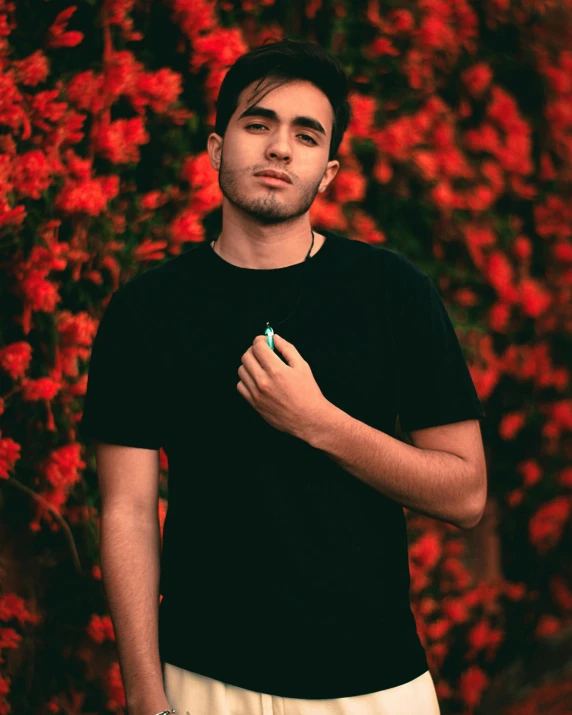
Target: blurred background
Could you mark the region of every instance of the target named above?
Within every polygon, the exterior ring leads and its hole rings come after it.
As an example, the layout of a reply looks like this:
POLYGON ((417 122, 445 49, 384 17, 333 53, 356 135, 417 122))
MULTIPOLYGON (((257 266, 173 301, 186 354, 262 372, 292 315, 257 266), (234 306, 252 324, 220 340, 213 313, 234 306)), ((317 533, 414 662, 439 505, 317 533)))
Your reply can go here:
MULTIPOLYGON (((402 252, 430 275, 439 289, 454 323, 487 416, 481 423, 488 465, 488 505, 481 523, 467 532, 406 510, 409 531, 412 604, 444 715, 572 713, 572 458, 572 2, 568 0, 235 0, 81 0, 74 5, 59 0, 0 2, 0 714, 124 714, 126 701, 98 563, 99 500, 94 455, 77 438, 92 341, 111 294, 128 279, 216 234, 221 225, 221 193, 206 151, 206 138, 213 131, 217 92, 230 63, 269 37, 313 40, 335 53, 353 79, 352 120, 340 150, 341 169, 326 193, 317 195, 310 212, 312 226, 402 252)), ((168 460, 161 450, 160 522, 162 527, 168 503, 168 460)))

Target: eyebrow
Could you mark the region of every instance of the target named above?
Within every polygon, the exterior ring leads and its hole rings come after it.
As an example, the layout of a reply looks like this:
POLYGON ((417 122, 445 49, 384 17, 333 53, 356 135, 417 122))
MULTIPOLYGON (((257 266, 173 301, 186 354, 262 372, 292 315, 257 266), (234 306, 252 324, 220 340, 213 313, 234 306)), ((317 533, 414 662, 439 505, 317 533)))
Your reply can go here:
MULTIPOLYGON (((245 110, 237 119, 240 120, 246 117, 254 116, 261 117, 265 117, 270 120, 278 121, 278 115, 274 110, 260 106, 255 104, 245 110)), ((326 132, 321 123, 312 117, 304 116, 297 116, 293 118, 292 123, 295 126, 300 126, 310 128, 326 136, 327 136, 326 132)))

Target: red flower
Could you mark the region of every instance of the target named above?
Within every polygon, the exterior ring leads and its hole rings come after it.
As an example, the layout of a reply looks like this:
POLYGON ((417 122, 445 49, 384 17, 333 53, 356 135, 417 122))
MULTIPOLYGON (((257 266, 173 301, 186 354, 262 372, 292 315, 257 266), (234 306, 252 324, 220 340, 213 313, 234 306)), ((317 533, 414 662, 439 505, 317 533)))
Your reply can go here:
POLYGON ((21 446, 9 437, 3 438, 1 436, 2 434, 0 430, 0 479, 8 479, 9 475, 9 472, 13 470, 16 462, 20 459, 21 446))
POLYGON ((461 77, 468 91, 472 96, 477 97, 483 94, 490 84, 493 75, 490 66, 485 62, 479 62, 463 72, 461 77))
POLYGON ((362 95, 356 93, 350 97, 350 104, 352 108, 352 116, 348 128, 348 132, 354 136, 363 139, 370 138, 372 128, 374 124, 377 107, 377 103, 375 97, 362 95))
POLYGON ((104 680, 105 692, 108 698, 105 707, 111 711, 116 711, 120 708, 125 708, 126 704, 124 684, 122 680, 120 667, 118 662, 114 662, 110 667, 105 675, 104 680))
POLYGON ((166 198, 162 191, 158 190, 153 190, 148 192, 140 197, 139 202, 140 206, 146 209, 153 210, 157 208, 165 202, 166 198))
MULTIPOLYGON (((227 67, 234 63, 236 59, 250 49, 245 44, 242 31, 237 27, 227 28, 213 27, 208 34, 199 34, 200 27, 196 24, 186 29, 193 40, 193 52, 191 62, 191 71, 196 72, 205 65, 209 67, 214 65, 227 67)), ((208 22, 215 22, 212 16, 214 6, 210 3, 204 3, 189 2, 186 6, 191 7, 195 6, 198 10, 206 10, 211 17, 207 19, 207 12, 204 13, 204 19, 208 22)))
POLYGON ((561 620, 550 614, 543 614, 540 618, 535 631, 535 636, 542 638, 553 635, 561 630, 562 626, 561 620))
POLYGON ((211 164, 209 153, 205 151, 195 155, 186 157, 183 161, 180 171, 180 175, 182 179, 188 182, 191 187, 196 189, 211 184, 216 178, 216 173, 211 164))
POLYGON ((484 689, 489 682, 489 678, 481 668, 475 665, 471 665, 460 677, 459 682, 459 694, 466 705, 471 709, 476 707, 480 700, 484 689))
POLYGON ((565 467, 560 473, 557 480, 559 485, 569 488, 572 488, 572 467, 565 467))
POLYGON ((514 439, 525 423, 525 418, 522 412, 512 412, 510 413, 505 413, 501 419, 499 430, 500 436, 505 440, 509 440, 514 439))
POLYGON ((506 582, 503 586, 503 590, 507 597, 508 598, 515 601, 522 600, 526 593, 526 585, 522 582, 506 582))
POLYGON ((110 616, 106 615, 100 616, 94 613, 86 629, 88 635, 95 643, 102 643, 105 641, 115 641, 115 636, 112 622, 110 616))
POLYGON ((547 312, 552 305, 554 299, 552 294, 537 280, 530 277, 526 277, 521 280, 519 287, 520 299, 523 314, 537 318, 541 315, 547 312))
POLYGON ((553 575, 550 579, 550 588, 555 602, 564 612, 568 612, 572 611, 572 592, 566 580, 561 575, 553 575))
POLYGON ((518 297, 518 293, 514 285, 514 269, 512 264, 504 253, 499 250, 493 250, 489 255, 484 270, 488 280, 503 300, 516 302, 518 297))
POLYGON ((375 221, 372 217, 366 214, 361 209, 355 209, 352 214, 351 222, 353 228, 357 233, 358 240, 374 243, 381 243, 386 241, 385 234, 379 230, 375 221))
POLYGON ((137 76, 136 90, 131 96, 131 102, 135 109, 140 112, 148 104, 155 113, 163 113, 167 111, 170 105, 177 101, 182 91, 182 79, 180 73, 175 72, 168 68, 163 68, 154 73, 146 72, 142 72, 137 76))
POLYGON ((542 478, 542 471, 537 461, 532 459, 531 459, 520 462, 517 466, 517 470, 522 476, 524 485, 528 487, 537 483, 542 478))
POLYGON ((534 207, 534 215, 536 231, 538 235, 544 238, 553 236, 562 239, 567 239, 572 237, 572 207, 560 197, 549 195, 544 202, 539 204, 534 207))
POLYGON ((339 202, 330 200, 319 194, 316 197, 310 209, 310 217, 312 226, 318 224, 330 230, 344 230, 347 225, 347 220, 339 202))
POLYGON ((456 44, 456 39, 452 29, 444 20, 436 15, 428 15, 422 22, 417 34, 421 47, 425 49, 437 50, 447 46, 456 44))
POLYGON ((420 536, 409 548, 409 556, 411 561, 420 567, 425 571, 434 567, 437 563, 441 554, 441 541, 439 536, 435 532, 427 531, 420 536))
POLYGON ((414 29, 415 23, 414 17, 410 11, 405 9, 395 9, 388 14, 388 22, 391 28, 391 31, 397 33, 409 33, 414 29))
POLYGON ((529 525, 529 537, 532 544, 538 551, 542 553, 552 548, 560 541, 564 527, 570 516, 570 499, 567 497, 556 497, 540 507, 530 520, 529 525))
POLYGON ((469 610, 465 601, 461 598, 446 597, 443 601, 442 607, 444 615, 453 623, 463 623, 467 621, 469 617, 469 610))
POLYGON ((105 98, 101 90, 102 90, 104 80, 101 74, 96 75, 92 70, 79 73, 69 80, 66 87, 66 92, 70 101, 80 109, 88 110, 94 113, 100 112, 104 105, 105 98))
POLYGON ((7 372, 13 380, 21 379, 25 374, 30 363, 32 352, 32 347, 27 341, 18 341, 7 345, 0 349, 0 368, 7 372))
POLYGON ((446 619, 440 619, 436 621, 431 623, 426 626, 426 633, 428 637, 432 640, 439 640, 445 637, 451 628, 451 622, 446 619))
POLYGON ((192 242, 199 242, 204 240, 204 228, 196 212, 189 210, 184 210, 174 219, 170 226, 170 233, 175 245, 173 248, 172 253, 180 252, 180 247, 183 243, 192 242))
POLYGON ((510 507, 514 508, 520 504, 523 500, 525 495, 523 490, 520 488, 516 488, 507 493, 506 500, 510 507))
POLYGON ((57 490, 61 490, 67 494, 72 487, 79 481, 81 477, 80 472, 86 465, 80 456, 81 446, 77 443, 72 443, 55 448, 52 450, 43 465, 42 471, 47 483, 57 490))
POLYGON ((491 628, 490 623, 485 619, 481 618, 477 623, 470 628, 467 638, 468 643, 470 647, 470 658, 474 658, 476 654, 483 650, 488 649, 490 655, 493 653, 500 643, 503 637, 503 633, 500 629, 491 628))
POLYGON ((424 179, 432 182, 438 178, 439 174, 440 163, 435 152, 423 150, 414 151, 413 160, 415 164, 419 169, 424 179))
POLYGON ((392 167, 390 163, 386 161, 381 160, 376 162, 373 172, 373 178, 381 184, 385 184, 390 182, 393 175, 393 171, 392 167))
POLYGON ((56 208, 69 213, 86 213, 95 217, 106 209, 109 200, 117 195, 119 188, 119 178, 115 176, 99 177, 99 178, 80 181, 74 181, 68 180, 57 197, 55 203, 56 208))
POLYGON ((397 56, 400 54, 399 50, 395 47, 389 39, 384 37, 380 37, 373 41, 370 48, 370 53, 376 56, 390 55, 391 56, 397 56))
POLYGON ((5 622, 16 619, 21 626, 27 623, 34 623, 38 622, 39 616, 28 608, 24 599, 13 592, 8 592, 0 596, 0 622, 5 622))
POLYGON ((41 150, 32 150, 14 158, 13 165, 12 179, 14 190, 18 192, 21 197, 30 197, 36 199, 40 199, 43 192, 47 190, 52 182, 52 167, 45 155, 41 150))
POLYGON ((84 36, 82 32, 74 31, 66 31, 68 21, 77 9, 77 6, 71 6, 58 14, 53 24, 49 27, 46 45, 48 48, 69 47, 73 47, 77 45, 82 41, 84 36))
POLYGON ((117 164, 133 162, 137 163, 140 158, 139 146, 148 143, 150 138, 145 128, 143 119, 139 116, 128 119, 119 119, 94 131, 92 135, 94 149, 113 163, 117 164))
POLYGON ((24 85, 31 86, 35 86, 40 83, 45 81, 49 73, 49 61, 42 50, 37 50, 26 58, 19 60, 15 60, 13 63, 15 73, 16 81, 24 85))
POLYGON ((366 187, 366 181, 361 171, 350 169, 341 169, 336 176, 336 180, 332 185, 333 194, 336 201, 345 204, 352 202, 358 202, 362 201, 365 195, 366 187))

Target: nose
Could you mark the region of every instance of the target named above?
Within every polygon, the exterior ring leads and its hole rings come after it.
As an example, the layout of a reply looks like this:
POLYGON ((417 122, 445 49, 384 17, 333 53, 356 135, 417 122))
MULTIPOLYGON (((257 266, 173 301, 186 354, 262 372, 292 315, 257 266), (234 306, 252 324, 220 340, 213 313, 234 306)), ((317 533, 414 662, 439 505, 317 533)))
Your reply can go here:
POLYGON ((290 162, 292 153, 287 133, 283 133, 277 132, 267 146, 265 154, 267 159, 271 161, 290 162))

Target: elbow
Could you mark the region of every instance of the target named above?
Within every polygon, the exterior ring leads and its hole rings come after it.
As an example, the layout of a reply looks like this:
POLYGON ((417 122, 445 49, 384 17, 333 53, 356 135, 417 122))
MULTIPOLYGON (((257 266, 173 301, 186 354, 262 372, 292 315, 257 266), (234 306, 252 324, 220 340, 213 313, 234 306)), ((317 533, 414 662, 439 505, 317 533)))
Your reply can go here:
POLYGON ((482 470, 475 470, 473 474, 473 488, 467 490, 467 496, 463 504, 463 508, 456 525, 462 529, 470 529, 476 526, 481 520, 485 511, 487 499, 487 478, 486 469, 482 470))
POLYGON ((476 526, 481 520, 485 511, 486 501, 486 490, 481 490, 477 497, 475 497, 465 505, 464 512, 461 517, 457 522, 457 526, 462 529, 470 529, 476 526))
POLYGON ((484 512, 480 512, 477 516, 473 515, 462 520, 457 521, 456 526, 461 529, 467 530, 472 528, 476 526, 480 521, 484 512))

